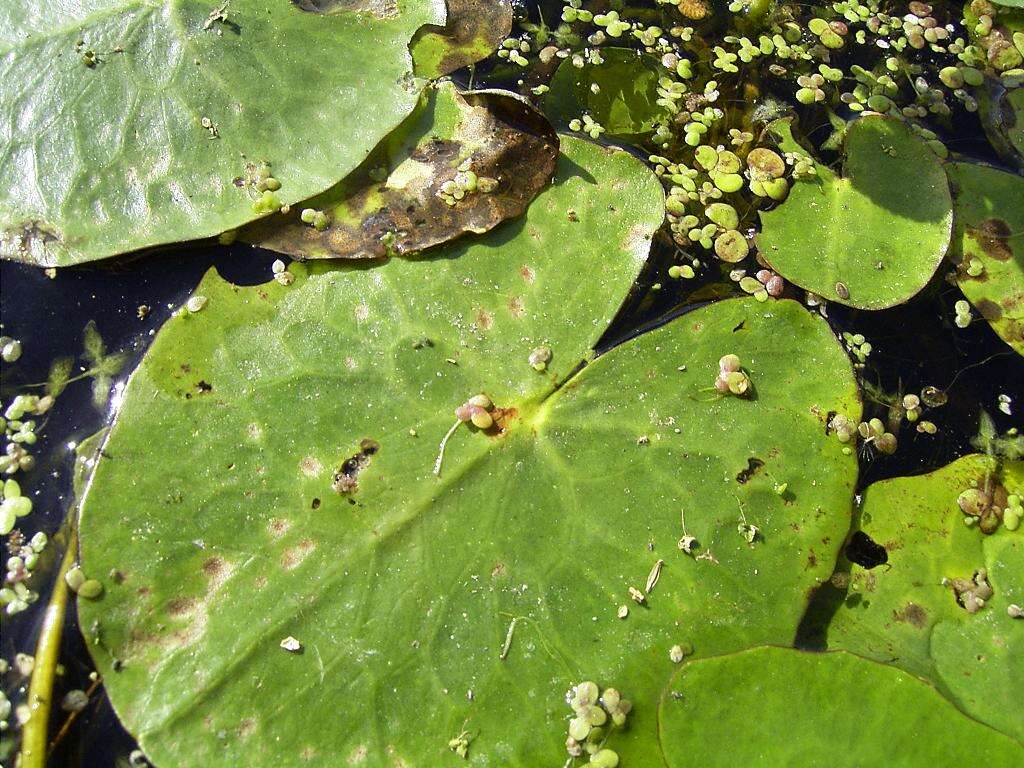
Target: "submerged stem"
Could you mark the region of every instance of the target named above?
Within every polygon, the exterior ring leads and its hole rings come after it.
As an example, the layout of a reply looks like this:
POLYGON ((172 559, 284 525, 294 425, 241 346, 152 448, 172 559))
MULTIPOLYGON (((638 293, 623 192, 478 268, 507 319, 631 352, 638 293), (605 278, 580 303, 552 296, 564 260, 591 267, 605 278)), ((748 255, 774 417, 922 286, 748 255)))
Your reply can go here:
POLYGON ((64 622, 70 591, 64 576, 77 558, 77 533, 73 528, 69 534, 68 544, 56 576, 54 588, 44 614, 36 649, 35 660, 27 697, 31 715, 23 726, 19 768, 45 768, 47 753, 47 737, 56 671, 58 665, 64 622))

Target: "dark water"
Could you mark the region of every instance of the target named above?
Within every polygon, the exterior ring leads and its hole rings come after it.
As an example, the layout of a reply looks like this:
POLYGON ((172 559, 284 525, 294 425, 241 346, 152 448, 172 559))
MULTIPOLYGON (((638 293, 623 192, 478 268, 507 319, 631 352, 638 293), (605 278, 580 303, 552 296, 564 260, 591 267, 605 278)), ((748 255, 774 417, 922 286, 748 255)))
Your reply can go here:
MULTIPOLYGON (((30 383, 45 381, 53 359, 70 355, 81 361, 83 327, 94 320, 109 350, 126 351, 130 359, 116 382, 121 382, 143 354, 152 336, 208 269, 215 268, 227 279, 244 285, 268 281, 276 254, 243 245, 223 246, 202 244, 169 248, 141 259, 63 270, 52 280, 36 269, 12 263, 0 263, 0 320, 3 334, 23 340, 24 354, 16 364, 5 364, 1 387, 4 403, 30 383), (136 311, 142 303, 152 307, 148 316, 140 321, 136 311)), ((830 305, 830 320, 837 333, 847 330, 865 335, 874 347, 865 378, 889 393, 919 392, 925 386, 935 386, 947 393, 949 403, 925 416, 939 426, 939 435, 925 436, 904 428, 898 451, 892 456, 862 459, 860 488, 882 478, 930 471, 972 450, 970 443, 983 408, 993 416, 1000 433, 1014 425, 1015 420, 996 411, 997 395, 1010 394, 1017 408, 1024 408, 1024 363, 979 318, 965 330, 952 326, 953 303, 961 297, 959 290, 945 283, 941 269, 932 285, 907 305, 882 312, 863 312, 830 305)), ((22 521, 25 534, 57 531, 66 515, 71 490, 72 444, 94 433, 106 422, 108 414, 92 404, 91 381, 70 384, 51 412, 33 452, 39 462, 33 471, 18 476, 24 491, 33 494, 35 511, 22 521)), ((688 282, 667 279, 667 268, 674 260, 674 246, 656 244, 646 270, 598 347, 602 351, 710 300, 713 286, 738 294, 731 281, 712 274, 688 282)), ((96 695, 54 756, 52 765, 110 768, 134 749, 134 741, 122 730, 102 693, 96 695)), ((45 565, 39 565, 36 588, 42 593, 36 608, 5 620, 0 652, 9 660, 18 651, 33 653, 40 610, 47 597, 45 565)), ((72 612, 65 637, 63 658, 67 671, 57 695, 70 688, 87 688, 91 665, 72 612)), ((952 150, 990 163, 994 159, 973 116, 953 124, 945 137, 952 150)), ((828 615, 828 595, 816 611, 811 612, 800 637, 810 647, 821 641, 818 623, 828 615)), ((480 66, 474 84, 507 85, 480 66)), ((869 404, 865 416, 885 418, 887 406, 869 404)), ((557 20, 558 8, 545 2, 546 18, 557 20)), ((12 700, 18 699, 16 690, 7 690, 12 700)), ((786 294, 799 300, 802 291, 786 294)))

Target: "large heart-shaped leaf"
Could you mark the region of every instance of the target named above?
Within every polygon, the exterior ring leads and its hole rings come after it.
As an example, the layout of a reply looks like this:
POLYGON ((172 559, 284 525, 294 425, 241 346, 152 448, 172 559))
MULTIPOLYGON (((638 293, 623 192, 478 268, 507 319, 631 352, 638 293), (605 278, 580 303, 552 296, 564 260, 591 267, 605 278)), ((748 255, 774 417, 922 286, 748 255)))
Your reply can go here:
POLYGON ((601 49, 602 64, 585 63, 583 67, 576 67, 570 58, 563 60, 553 76, 543 104, 545 112, 557 125, 566 126, 572 120, 587 114, 601 125, 610 136, 626 137, 650 132, 658 121, 667 119, 672 115, 658 103, 659 64, 653 57, 628 48, 609 47, 601 49))
MULTIPOLYGON (((864 309, 883 309, 909 300, 927 284, 943 259, 950 241, 952 225, 952 205, 948 184, 939 158, 907 125, 895 119, 872 113, 853 122, 846 134, 844 175, 840 176, 823 164, 815 162, 816 174, 796 181, 785 201, 773 210, 761 213, 762 230, 756 241, 764 259, 786 279, 829 300, 864 309)), ((789 120, 772 123, 784 150, 804 152, 793 138, 789 120)))
POLYGON ((290 2, 175 0, 142 4, 125 0, 74 0, 69 3, 5 3, 0 9, 0 130, 0 254, 46 266, 72 264, 158 244, 212 236, 258 218, 247 188, 236 185, 252 165, 267 162, 282 188, 276 193, 281 204, 293 204, 326 189, 356 167, 371 149, 415 107, 419 92, 407 46, 418 28, 443 21, 443 5, 425 0, 374 3, 342 2, 325 13, 311 13, 290 2))
POLYGON ((533 198, 552 178, 558 153, 558 137, 546 119, 522 98, 503 91, 483 91, 460 94, 454 85, 447 82, 426 90, 419 108, 381 143, 359 169, 330 189, 303 204, 327 217, 319 228, 301 220, 301 210, 275 215, 247 227, 239 236, 246 241, 302 258, 380 258, 390 253, 407 254, 453 239, 467 232, 483 233, 504 220, 521 214, 533 198))
POLYGON ((966 456, 941 469, 925 475, 881 481, 867 488, 862 513, 862 530, 888 550, 888 565, 870 570, 852 565, 849 596, 839 609, 829 630, 829 646, 848 650, 894 665, 932 681, 968 714, 1024 742, 1024 720, 1019 709, 1019 696, 1024 684, 1024 623, 1007 614, 1009 604, 1024 605, 1024 533, 1000 526, 993 535, 984 535, 977 524, 966 527, 958 499, 966 489, 989 489, 998 504, 1007 505, 1007 494, 1024 494, 1024 465, 1018 462, 1004 463, 1000 469, 993 459, 978 454, 966 456), (984 607, 973 613, 965 608, 963 595, 958 598, 954 579, 970 580, 983 568, 994 594, 986 599, 984 607))
POLYGON ((1017 175, 970 163, 953 163, 946 167, 955 194, 956 224, 953 255, 958 259, 957 282, 964 294, 990 324, 999 336, 1018 352, 1024 355, 1024 215, 1024 181, 1017 175))
POLYGON ((101 601, 79 603, 84 628, 117 712, 158 766, 325 764, 351 759, 372 766, 455 764, 447 741, 467 730, 471 764, 533 766, 564 762, 565 688, 587 676, 618 686, 637 702, 629 730, 612 735, 618 749, 637 766, 657 755, 657 702, 673 668, 668 648, 688 641, 703 655, 792 640, 810 591, 829 573, 848 524, 857 465, 824 430, 829 411, 860 415, 857 391, 848 360, 825 322, 789 300, 765 305, 748 298, 717 303, 625 344, 570 375, 594 345, 639 269, 664 211, 659 181, 631 156, 566 138, 556 182, 533 202, 524 219, 506 223, 479 240, 417 260, 394 259, 370 269, 295 265, 296 283, 242 289, 210 276, 199 287, 207 305, 169 320, 131 381, 84 501, 80 533, 84 569, 106 583, 101 601), (494 401, 497 426, 486 431, 456 427, 436 476, 435 459, 455 406, 481 390, 494 401), (739 355, 753 385, 747 397, 721 396, 711 387, 725 352, 739 355), (697 544, 690 556, 678 550, 682 511, 697 544), (546 371, 537 372, 527 359, 542 344, 553 351, 546 371), (644 582, 659 559, 664 569, 652 589, 644 582), (302 644, 299 654, 278 647, 288 635, 302 644), (629 600, 629 586, 648 593, 643 606, 629 600))
POLYGON ((661 706, 661 733, 666 763, 670 768, 756 766, 831 766, 838 768, 897 764, 906 768, 961 765, 1014 766, 1024 761, 1024 749, 1012 740, 962 715, 929 685, 904 672, 845 653, 810 653, 778 648, 757 648, 745 652, 687 663, 667 691, 661 706))

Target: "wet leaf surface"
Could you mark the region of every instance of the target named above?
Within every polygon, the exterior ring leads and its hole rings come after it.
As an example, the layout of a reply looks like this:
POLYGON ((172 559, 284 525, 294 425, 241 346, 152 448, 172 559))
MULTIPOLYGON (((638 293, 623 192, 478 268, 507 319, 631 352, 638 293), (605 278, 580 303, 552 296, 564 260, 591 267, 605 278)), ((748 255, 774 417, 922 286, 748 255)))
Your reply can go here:
POLYGON ((1024 667, 1018 662, 1024 652, 1024 622, 1007 614, 1009 604, 1024 605, 1024 530, 1009 531, 1002 525, 991 535, 982 534, 977 523, 967 526, 957 500, 965 490, 991 488, 994 500, 1005 506, 1008 494, 1024 494, 1024 464, 1006 461, 1001 470, 986 456, 973 453, 929 474, 874 483, 866 490, 860 527, 888 550, 888 566, 868 570, 852 565, 849 593, 829 628, 828 647, 846 650, 899 667, 909 673, 927 679, 968 715, 1024 742, 1024 719, 1017 704, 1024 681, 1024 667), (951 581, 958 579, 971 580, 980 569, 985 571, 993 593, 978 612, 969 612, 951 581))
MULTIPOLYGON (((827 299, 861 309, 881 309, 905 302, 918 293, 931 279, 949 247, 952 224, 952 206, 948 184, 939 157, 905 125, 892 118, 871 114, 851 123, 844 144, 845 160, 842 177, 821 163, 815 162, 817 174, 794 182, 786 200, 775 209, 760 214, 763 229, 756 239, 763 258, 786 279, 827 299)), ((783 150, 806 153, 793 138, 789 122, 775 122, 783 150)))
POLYGON ((562 60, 550 83, 550 90, 544 97, 543 108, 552 121, 561 127, 567 126, 572 119, 581 119, 585 112, 604 127, 609 136, 626 137, 650 132, 658 121, 669 119, 670 115, 666 109, 656 103, 659 72, 659 64, 653 57, 625 48, 607 47, 600 51, 605 62, 597 66, 589 63, 577 68, 570 59, 562 60), (593 82, 599 89, 596 93, 590 88, 593 82))
POLYGON ((512 8, 510 0, 446 0, 447 20, 443 27, 432 25, 424 27, 417 31, 411 45, 416 75, 421 77, 438 78, 475 63, 492 53, 511 32, 512 20, 512 8))
POLYGON ((952 255, 957 262, 957 284, 971 303, 1002 339, 1019 353, 1024 355, 1024 179, 1017 175, 981 165, 968 163, 953 163, 946 166, 954 193, 956 219, 952 255))
POLYGON ((301 206, 323 211, 328 219, 322 230, 302 221, 299 207, 251 226, 241 233, 241 239, 300 258, 379 258, 391 254, 410 254, 453 239, 467 232, 481 233, 522 212, 554 174, 559 141, 548 121, 526 102, 507 92, 484 91, 461 94, 452 83, 444 83, 426 91, 418 110, 383 142, 359 169, 330 190, 306 202, 301 206), (472 189, 466 189, 466 181, 472 177, 472 189))
POLYGON ((930 686, 907 673, 846 653, 809 653, 779 648, 758 648, 749 651, 687 663, 667 691, 661 706, 661 739, 667 765, 673 768, 688 766, 770 766, 787 765, 851 767, 897 763, 902 766, 969 765, 1014 766, 1024 759, 1024 747, 960 713, 930 686))
POLYGON ((0 11, 0 48, 4 60, 0 88, 0 124, 7 139, 0 161, 0 255, 48 266, 74 264, 160 244, 214 236, 259 217, 247 186, 238 186, 250 166, 266 162, 281 185, 276 194, 280 204, 296 203, 329 187, 357 166, 371 149, 415 107, 419 94, 407 46, 418 28, 440 20, 436 4, 421 0, 367 6, 360 11, 344 4, 325 14, 306 12, 292 3, 234 0, 222 11, 220 0, 142 4, 120 0, 58 4, 7 4, 0 11))
POLYGON ((794 302, 720 301, 624 344, 572 374, 600 336, 641 266, 664 211, 660 184, 635 158, 568 138, 556 179, 520 219, 421 260, 394 259, 372 266, 293 265, 295 284, 237 288, 211 274, 198 288, 207 305, 169 320, 132 379, 84 503, 81 531, 84 569, 105 580, 102 600, 80 603, 82 624, 116 710, 157 766, 321 764, 350 759, 370 765, 443 764, 449 739, 468 730, 470 763, 533 766, 565 762, 565 689, 585 678, 615 686, 636 702, 629 729, 612 737, 616 750, 636 766, 657 760, 657 703, 673 669, 668 648, 685 640, 702 655, 791 640, 811 589, 829 574, 848 526, 857 464, 823 428, 829 411, 861 415, 850 362, 825 323, 794 302), (452 409, 481 390, 493 400, 495 426, 483 431, 461 425, 449 438, 439 477, 434 472, 438 442, 453 423, 452 409), (726 352, 739 355, 753 385, 747 397, 718 396, 710 389, 726 352), (689 557, 678 549, 682 512, 699 545, 689 557), (545 371, 534 370, 527 359, 542 344, 554 353, 545 371), (653 590, 644 584, 658 558, 665 564, 653 590), (642 606, 628 599, 630 586, 648 591, 642 606), (737 530, 742 520, 758 528, 751 542, 737 530), (290 635, 302 646, 295 653, 279 646, 290 635))

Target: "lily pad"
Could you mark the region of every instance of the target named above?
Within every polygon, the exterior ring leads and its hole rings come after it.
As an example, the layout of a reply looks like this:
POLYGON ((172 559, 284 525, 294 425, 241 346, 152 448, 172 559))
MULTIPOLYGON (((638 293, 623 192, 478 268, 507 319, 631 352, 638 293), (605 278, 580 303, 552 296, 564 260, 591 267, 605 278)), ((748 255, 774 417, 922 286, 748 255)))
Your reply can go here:
POLYGON ((666 109, 657 103, 657 85, 660 74, 658 62, 652 57, 627 48, 608 47, 600 49, 604 63, 597 65, 587 63, 581 68, 573 65, 571 59, 563 60, 551 80, 549 92, 544 96, 543 107, 547 115, 558 125, 563 126, 587 113, 605 129, 608 136, 627 137, 650 132, 657 122, 671 117, 666 109), (590 85, 595 83, 599 90, 595 94, 590 85))
MULTIPOLYGON (((882 309, 908 301, 928 283, 946 254, 952 230, 952 205, 948 183, 939 158, 902 121, 872 113, 852 122, 846 135, 844 175, 840 176, 824 165, 815 161, 816 175, 795 181, 786 200, 774 210, 760 213, 762 229, 756 240, 763 258, 787 280, 834 302, 862 309, 882 309)), ((793 138, 789 120, 772 123, 784 150, 805 153, 793 138)))
POLYGON ((249 167, 266 162, 282 188, 275 194, 280 204, 292 204, 325 190, 357 166, 380 140, 412 111, 420 97, 408 47, 417 28, 443 22, 443 7, 426 0, 405 0, 401 3, 338 3, 326 13, 311 13, 290 2, 263 3, 252 0, 140 3, 123 0, 77 1, 58 4, 5 4, 0 11, 0 52, 4 60, 0 107, 5 142, 0 164, 0 255, 45 266, 74 264, 160 244, 213 236, 259 217, 244 181, 249 167))
POLYGON ((426 91, 421 104, 414 114, 388 137, 360 167, 332 189, 303 203, 303 207, 324 212, 328 218, 321 229, 302 221, 298 209, 257 222, 239 234, 246 241, 301 258, 379 258, 391 253, 408 254, 452 239, 466 232, 483 233, 508 218, 520 215, 554 174, 559 138, 545 118, 523 99, 507 92, 483 91, 460 94, 452 83, 443 83, 426 91))
POLYGON ((811 590, 829 574, 849 522, 857 463, 824 433, 830 410, 860 416, 857 389, 848 360, 825 322, 791 301, 728 300, 711 305, 617 348, 572 374, 585 361, 642 265, 664 210, 659 180, 631 155, 567 138, 554 185, 541 193, 521 220, 506 223, 474 242, 450 245, 421 260, 394 259, 369 267, 295 264, 296 282, 240 289, 210 274, 197 289, 207 300, 201 311, 172 317, 131 379, 83 504, 80 533, 84 570, 105 582, 101 600, 80 602, 81 621, 115 709, 158 767, 242 762, 252 767, 365 758, 366 765, 444 764, 449 740, 468 730, 470 762, 516 766, 559 764, 565 759, 565 689, 589 677, 617 687, 636 702, 629 730, 613 735, 615 749, 638 765, 658 754, 656 713, 673 643, 692 642, 698 656, 791 641, 811 590), (453 408, 481 390, 493 400, 494 427, 455 427, 436 475, 439 442, 454 421, 453 408), (745 397, 718 395, 712 386, 725 352, 738 354, 752 384, 745 397), (697 543, 689 556, 678 549, 682 511, 697 543), (545 371, 534 370, 528 358, 541 345, 553 351, 545 371), (646 585, 659 558, 664 566, 653 587, 646 585), (647 593, 641 605, 630 600, 629 586, 647 593), (289 636, 300 645, 292 652, 278 646, 289 636))
POLYGON ((662 738, 666 764, 671 768, 690 766, 832 766, 836 768, 896 764, 910 768, 946 765, 1014 766, 1024 760, 1024 747, 961 714, 932 687, 905 672, 845 653, 810 653, 778 648, 757 648, 744 652, 685 664, 662 701, 662 738))
POLYGON ((996 82, 990 82, 987 88, 980 92, 979 109, 982 125, 991 144, 1003 160, 1012 166, 1024 170, 1024 88, 1018 87, 1009 89, 996 82))
POLYGON ((947 166, 956 206, 956 225, 953 255, 958 261, 957 282, 964 294, 1001 338, 1019 353, 1024 355, 1024 220, 1024 180, 1019 175, 972 163, 954 163, 947 166))
POLYGON ((1005 505, 1007 493, 1024 494, 1024 463, 1004 462, 1001 472, 991 458, 974 453, 926 475, 875 482, 865 493, 861 529, 888 551, 888 566, 869 569, 852 565, 849 596, 840 607, 829 630, 828 647, 845 649, 893 665, 931 681, 966 713, 1024 743, 1024 720, 1019 709, 1019 695, 1024 685, 1024 667, 1018 662, 1024 655, 1024 623, 1007 614, 1009 604, 1024 605, 1024 530, 1009 531, 1002 525, 991 535, 982 534, 977 523, 967 527, 957 498, 969 488, 991 488, 999 502, 1005 505), (972 578, 982 568, 994 593, 976 613, 968 612, 951 581, 972 578))
POLYGON ((512 18, 511 0, 446 0, 447 20, 443 27, 429 25, 418 30, 411 45, 416 74, 422 77, 438 78, 481 60, 493 52, 511 32, 512 18))

